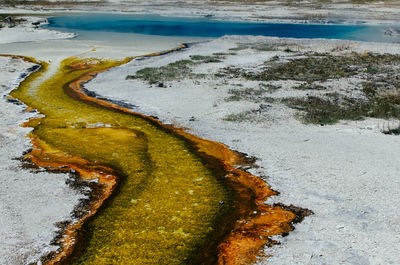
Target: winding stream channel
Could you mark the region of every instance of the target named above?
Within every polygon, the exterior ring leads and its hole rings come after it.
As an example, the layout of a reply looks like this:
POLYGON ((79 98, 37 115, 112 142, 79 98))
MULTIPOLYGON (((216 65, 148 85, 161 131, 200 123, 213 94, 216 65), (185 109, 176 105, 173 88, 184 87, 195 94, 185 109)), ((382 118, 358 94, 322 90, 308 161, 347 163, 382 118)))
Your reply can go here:
MULTIPOLYGON (((29 136, 34 147, 23 158, 30 163, 54 172, 70 172, 76 177, 72 185, 81 190, 88 190, 88 199, 75 208, 73 222, 63 224, 55 243, 61 248, 43 258, 44 263, 49 264, 252 264, 262 246, 276 244, 270 236, 289 233, 293 224, 312 212, 292 206, 263 204, 268 197, 276 194, 265 182, 237 166, 252 164, 249 159, 219 143, 206 140, 187 133, 183 130, 162 124, 157 119, 140 114, 102 99, 92 98, 84 92, 82 85, 104 71, 132 61, 133 57, 118 60, 72 57, 62 61, 59 66, 36 61, 31 58, 22 58, 40 66, 23 81, 10 95, 25 103, 29 109, 35 109, 44 116, 32 119, 23 125, 34 129, 29 136)), ((231 22, 214 21, 207 18, 194 19, 161 18, 134 16, 97 14, 92 16, 82 15, 50 18, 48 28, 64 31, 76 31, 81 34, 76 40, 97 40, 111 34, 134 33, 128 40, 135 39, 137 34, 146 34, 168 36, 218 37, 227 34, 241 35, 245 34, 288 37, 331 38, 358 40, 395 42, 398 38, 384 35, 386 27, 362 25, 313 25, 231 22)), ((172 50, 147 56, 156 56, 186 48, 182 46, 172 50)), ((53 53, 58 53, 57 42, 53 53)))
POLYGON ((76 209, 75 216, 78 221, 65 224, 57 241, 60 247, 59 251, 46 256, 47 264, 246 264, 254 262, 259 249, 267 243, 273 243, 268 236, 289 232, 292 228, 291 224, 296 218, 295 214, 278 206, 263 205, 264 200, 275 193, 260 179, 234 166, 249 162, 241 155, 230 150, 224 145, 198 138, 179 129, 163 125, 158 121, 99 99, 91 98, 83 93, 81 85, 107 69, 129 62, 132 58, 119 61, 96 59, 69 58, 62 61, 56 73, 47 78, 48 65, 40 62, 41 68, 27 77, 10 95, 19 99, 31 108, 36 109, 46 117, 33 119, 23 125, 35 128, 30 135, 34 148, 24 157, 34 164, 54 171, 78 172, 79 177, 76 185, 91 186, 90 200, 76 209))

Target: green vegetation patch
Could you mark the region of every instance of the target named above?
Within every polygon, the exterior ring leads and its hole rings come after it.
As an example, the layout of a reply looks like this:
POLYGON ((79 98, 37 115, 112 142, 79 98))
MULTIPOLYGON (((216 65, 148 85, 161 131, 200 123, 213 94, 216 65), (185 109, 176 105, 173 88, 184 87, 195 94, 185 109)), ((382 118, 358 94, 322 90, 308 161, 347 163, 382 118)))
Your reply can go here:
POLYGON ((239 51, 247 49, 252 49, 260 51, 278 51, 279 49, 279 47, 286 46, 288 45, 285 43, 263 43, 249 44, 241 43, 236 46, 236 47, 228 49, 231 51, 239 51))
POLYGON ((246 121, 251 122, 256 120, 256 117, 260 115, 260 113, 256 110, 248 110, 250 111, 245 111, 235 114, 230 114, 223 118, 223 120, 233 122, 244 122, 246 121))
POLYGON ((266 113, 268 112, 268 108, 272 106, 265 104, 260 104, 259 108, 240 112, 235 114, 230 114, 224 117, 223 120, 231 122, 261 122, 267 119, 267 117, 266 113))
POLYGON ((350 104, 344 98, 340 103, 338 98, 333 100, 328 98, 324 98, 313 96, 309 96, 305 98, 286 98, 281 101, 290 107, 305 112, 302 116, 303 120, 307 123, 326 124, 332 124, 336 122, 341 119, 346 119, 350 120, 361 119, 364 113, 363 108, 365 107, 361 102, 358 104, 350 104))
POLYGON ((384 96, 388 94, 389 93, 395 93, 399 91, 400 91, 400 74, 398 74, 399 69, 396 70, 398 71, 389 72, 391 71, 386 72, 386 74, 375 77, 371 77, 368 81, 362 83, 363 91, 366 95, 367 97, 372 98, 379 96, 384 96))
POLYGON ((397 93, 383 96, 374 96, 367 99, 356 99, 336 94, 330 95, 325 98, 313 96, 309 96, 305 98, 288 98, 282 101, 289 107, 305 112, 302 116, 303 120, 307 123, 326 124, 332 124, 340 120, 356 120, 364 118, 362 117, 385 118, 400 118, 400 90, 397 93))
POLYGON ((221 62, 226 57, 219 55, 206 56, 198 55, 192 55, 189 59, 176 61, 169 64, 165 66, 157 67, 151 67, 142 69, 137 71, 135 75, 130 75, 126 76, 126 80, 133 79, 141 79, 146 81, 150 84, 159 84, 164 82, 177 80, 188 79, 195 79, 204 77, 204 74, 194 74, 192 71, 192 67, 203 63, 214 63, 221 62))
POLYGON ((400 125, 398 128, 390 129, 389 129, 382 131, 384 134, 391 135, 400 135, 400 125))
POLYGON ((255 72, 247 71, 234 67, 228 67, 221 69, 217 76, 221 77, 225 76, 234 77, 242 77, 249 80, 263 81, 282 80, 293 80, 311 83, 317 81, 323 82, 329 79, 334 79, 350 77, 363 73, 374 74, 385 72, 394 64, 400 63, 400 56, 386 54, 382 55, 371 54, 363 55, 353 53, 347 56, 334 56, 327 54, 310 54, 303 58, 293 59, 287 62, 277 62, 276 60, 264 62, 267 69, 255 72))
POLYGON ((262 102, 264 102, 266 97, 263 96, 266 95, 264 94, 273 92, 281 88, 281 86, 279 86, 268 84, 260 84, 260 88, 256 89, 255 88, 235 89, 231 89, 227 92, 231 95, 224 100, 228 102, 233 101, 237 101, 244 100, 253 102, 257 103, 262 102))
MULTIPOLYGON (((318 96, 309 96, 302 98, 285 98, 280 101, 289 107, 302 111, 300 115, 305 123, 332 124, 340 120, 357 120, 365 117, 382 118, 400 118, 400 56, 396 55, 360 54, 353 53, 346 56, 334 56, 327 54, 308 54, 303 58, 292 59, 286 62, 280 62, 276 60, 271 60, 265 63, 264 69, 251 71, 241 69, 233 66, 222 68, 215 77, 232 78, 243 78, 256 81, 267 81, 290 80, 300 81, 304 82, 291 88, 298 90, 311 90, 322 91, 328 88, 324 85, 319 83, 332 79, 346 78, 356 76, 365 80, 362 84, 362 96, 357 98, 335 93, 330 93, 318 96)), ((268 92, 272 92, 280 87, 273 86, 269 84, 265 85, 260 84, 260 89, 229 89, 230 96, 224 100, 229 101, 245 100, 257 103, 262 102, 273 102, 277 100, 263 96, 268 92)), ((240 121, 248 119, 251 112, 228 115, 225 120, 240 121)), ((396 129, 389 133, 397 133, 396 129)))
POLYGON ((244 73, 243 76, 248 79, 253 80, 267 81, 274 80, 291 80, 311 82, 318 81, 325 81, 328 79, 341 78, 356 75, 359 71, 358 67, 350 67, 355 64, 351 59, 346 57, 340 58, 332 56, 321 56, 316 57, 310 57, 292 60, 286 63, 278 63, 270 68, 259 73, 244 73))
POLYGON ((322 85, 313 83, 303 83, 297 86, 292 87, 293 89, 300 90, 325 90, 328 88, 322 85))
POLYGON ((225 56, 232 55, 236 55, 236 53, 234 52, 216 52, 218 53, 213 53, 213 55, 218 56, 225 56))
POLYGON ((260 51, 277 51, 278 49, 277 45, 271 44, 257 44, 255 45, 254 45, 250 48, 260 51))
POLYGON ((238 44, 236 47, 228 49, 230 50, 228 51, 239 51, 244 50, 249 48, 249 45, 245 44, 238 44))
POLYGON ((246 111, 235 114, 230 114, 223 118, 223 120, 227 121, 236 122, 240 122, 249 121, 252 116, 254 115, 254 111, 250 110, 251 111, 246 111))
POLYGON ((7 27, 12 28, 19 24, 20 24, 26 21, 26 19, 22 18, 17 15, 1 14, 0 15, 0 29, 4 27, 7 27))
POLYGON ((155 84, 161 82, 176 80, 182 79, 184 78, 193 77, 192 71, 189 66, 196 64, 191 60, 181 60, 169 64, 165 66, 157 67, 145 68, 140 70, 136 72, 136 75, 128 75, 125 79, 141 79, 149 82, 149 84, 155 84))
POLYGON ((224 57, 220 55, 207 56, 197 55, 193 55, 189 57, 194 61, 200 62, 203 63, 213 63, 222 62, 222 59, 224 59, 224 57))

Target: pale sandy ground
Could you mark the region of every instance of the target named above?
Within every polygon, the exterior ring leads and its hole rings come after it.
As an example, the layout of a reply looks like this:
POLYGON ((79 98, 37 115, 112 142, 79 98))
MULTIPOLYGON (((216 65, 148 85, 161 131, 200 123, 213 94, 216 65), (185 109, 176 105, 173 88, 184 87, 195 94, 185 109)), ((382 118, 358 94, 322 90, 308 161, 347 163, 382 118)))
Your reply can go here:
MULTIPOLYGON (((400 202, 400 156, 400 137, 381 134, 381 129, 397 122, 374 119, 344 122, 330 126, 305 125, 294 118, 294 111, 280 104, 271 104, 261 117, 254 117, 255 122, 230 122, 222 120, 228 114, 259 108, 258 104, 247 102, 224 102, 228 89, 239 88, 234 84, 241 83, 243 88, 254 87, 256 83, 237 79, 219 80, 211 77, 198 80, 186 80, 166 82, 167 87, 152 86, 140 80, 125 80, 126 75, 132 75, 140 68, 160 66, 195 54, 208 55, 235 47, 237 42, 286 43, 293 50, 330 51, 337 46, 350 47, 350 51, 367 51, 400 53, 400 45, 316 40, 285 40, 257 37, 227 37, 210 42, 196 45, 184 52, 133 62, 98 75, 86 88, 110 99, 122 100, 137 106, 135 110, 146 114, 158 116, 161 121, 184 127, 196 135, 224 143, 234 149, 258 158, 257 163, 261 168, 251 170, 266 180, 280 195, 269 199, 267 203, 281 202, 288 205, 292 204, 313 210, 316 215, 309 216, 286 237, 276 237, 283 244, 264 250, 271 258, 261 258, 258 264, 400 264, 400 220, 396 209, 400 202)), ((285 56, 284 52, 275 51, 263 52, 247 49, 238 52, 237 56, 228 56, 224 62, 204 64, 195 68, 198 73, 215 73, 217 69, 229 65, 240 66, 245 68, 260 64, 275 55, 285 56)), ((343 80, 332 86, 331 90, 343 93, 359 93, 349 85, 349 80, 343 80)), ((296 94, 287 85, 268 96, 281 97, 296 94)), ((298 96, 314 92, 302 91, 298 96)))
POLYGON ((66 33, 50 30, 35 27, 32 23, 39 22, 43 25, 47 23, 46 19, 38 17, 23 17, 26 21, 13 27, 8 27, 7 23, 3 23, 3 28, 0 28, 0 44, 8 43, 21 42, 26 42, 43 40, 60 39, 71 38, 76 35, 72 33, 66 33))
POLYGON ((22 157, 23 152, 31 148, 30 140, 25 137, 30 130, 29 128, 24 128, 17 126, 38 114, 24 112, 25 106, 6 102, 5 96, 18 85, 21 80, 21 75, 27 73, 32 64, 21 61, 23 60, 0 57, 0 169, 0 264, 26 264, 37 261, 41 256, 58 248, 49 244, 55 236, 58 229, 55 224, 62 221, 72 220, 71 214, 74 208, 85 196, 69 187, 66 182, 70 177, 66 174, 52 174, 42 171, 36 172, 21 168, 21 161, 15 159, 22 157))
POLYGON ((170 49, 177 47, 181 43, 203 40, 206 38, 192 37, 175 37, 153 36, 138 34, 132 34, 108 32, 84 32, 86 37, 83 39, 76 39, 77 33, 72 33, 62 32, 40 28, 34 28, 30 23, 36 21, 46 21, 46 17, 35 17, 23 16, 22 18, 27 19, 27 22, 12 28, 5 27, 0 29, 0 54, 9 54, 29 56, 56 65, 62 60, 71 56, 86 57, 95 57, 121 59, 131 56, 138 56, 170 49))
MULTIPOLYGON (((234 149, 257 157, 260 168, 253 172, 264 177, 282 195, 270 199, 268 203, 281 202, 311 209, 317 214, 307 218, 287 237, 279 239, 283 245, 264 250, 272 256, 269 260, 261 259, 260 264, 268 262, 274 264, 400 264, 400 223, 396 207, 399 203, 399 137, 382 135, 380 129, 389 126, 387 121, 370 119, 360 122, 345 122, 332 126, 303 125, 293 117, 294 112, 283 106, 274 106, 270 108, 266 119, 262 119, 257 123, 231 123, 221 120, 228 114, 259 107, 253 103, 227 103, 223 100, 232 84, 217 86, 220 82, 211 80, 195 83, 190 80, 172 83, 170 88, 152 88, 140 81, 125 80, 125 76, 143 67, 164 65, 190 54, 207 54, 225 50, 235 45, 236 40, 227 38, 196 46, 186 52, 135 62, 100 75, 87 88, 110 98, 124 100, 138 106, 137 110, 147 114, 157 115, 164 122, 187 127, 197 135, 222 142, 234 149)), ((2 207, 18 210, 3 210, 0 219, 2 240, 0 258, 0 264, 22 264, 34 260, 51 249, 49 243, 55 231, 54 223, 70 218, 70 211, 81 196, 71 191, 64 183, 67 176, 43 174, 49 190, 32 185, 31 173, 18 169, 20 163, 10 158, 19 156, 30 147, 24 136, 28 129, 20 129, 17 125, 29 116, 23 117, 21 108, 10 114, 14 106, 2 100, 0 108, 6 118, 0 143, 10 135, 8 127, 16 128, 17 132, 4 149, 12 150, 2 164, 8 171, 2 169, 0 175, 14 176, 15 182, 2 184, 2 207), (59 205, 46 208, 40 207, 48 200, 59 205), (33 208, 36 215, 30 218, 29 213, 33 208), (42 225, 39 229, 27 221, 42 225), (50 214, 58 214, 44 220, 50 214), (16 146, 21 141, 21 148, 16 146), (71 199, 64 200, 64 195, 71 199)), ((179 39, 171 39, 157 42, 151 39, 130 45, 128 41, 123 44, 117 42, 65 40, 44 41, 44 36, 41 41, 26 43, 0 44, 1 53, 26 55, 52 62, 50 76, 57 68, 58 61, 70 56, 81 56, 118 57, 138 55, 174 47, 179 39)), ((245 7, 216 7, 215 16, 243 19, 255 19, 260 13, 280 19, 283 15, 300 18, 299 8, 294 8, 291 16, 292 8, 278 6, 273 9, 249 5, 245 7)), ((203 6, 189 7, 172 3, 166 6, 157 6, 153 1, 130 8, 131 12, 153 12, 159 14, 172 15, 203 16, 214 10, 203 6)), ((202 72, 212 72, 225 65, 240 65, 244 67, 260 63, 274 55, 273 53, 256 54, 248 49, 218 65, 210 64, 195 70, 202 72)), ((395 8, 377 5, 374 9, 359 7, 360 11, 353 18, 364 18, 396 20, 400 12, 395 8)), ((399 46, 392 44, 363 44, 352 42, 352 49, 359 51, 370 50, 378 52, 399 52, 399 46)), ((9 76, 10 61, 1 61, 2 67, 0 82, 15 86, 19 75, 9 76)), ((312 50, 329 50, 338 44, 332 41, 305 41, 302 46, 312 50)), ((3 14, 9 11, 30 13, 33 9, 17 10, 2 9, 3 14)), ((354 8, 343 8, 343 17, 349 17, 354 8)), ((273 96, 291 95, 294 91, 284 90, 273 96)), ((253 37, 239 41, 263 41, 267 39, 253 37)), ((335 7, 327 13, 342 14, 335 7)), ((115 9, 97 9, 120 11, 121 7, 117 3, 115 9)), ((19 66, 16 72, 23 71, 25 66, 19 66)), ((298 40, 292 40, 291 49, 298 40)), ((252 82, 244 85, 251 88, 252 82)), ((2 181, 10 178, 1 177, 2 181)))
MULTIPOLYGON (((24 152, 31 148, 30 141, 26 136, 30 129, 18 126, 38 114, 25 112, 26 106, 14 104, 6 101, 6 96, 9 92, 17 87, 25 75, 30 74, 29 69, 34 64, 26 63, 19 59, 12 59, 8 57, 0 57, 0 144, 1 148, 0 157, 1 166, 0 175, 0 264, 27 264, 38 261, 42 256, 58 248, 50 243, 54 238, 58 230, 56 223, 64 221, 71 221, 74 208, 85 196, 78 191, 72 189, 66 182, 71 177, 66 174, 50 174, 43 171, 39 172, 21 168, 22 164, 17 158, 21 158, 24 152)), ((75 34, 70 34, 33 28, 31 22, 42 20, 41 18, 33 18, 27 17, 27 22, 12 28, 4 28, 0 30, 0 54, 7 53, 7 48, 14 49, 16 44, 11 42, 67 38, 71 37, 75 34)), ((25 49, 29 49, 25 43, 25 49)))
MULTIPOLYGON (((282 22, 315 23, 329 23, 333 20, 348 23, 362 23, 379 24, 394 23, 398 25, 400 20, 400 1, 372 2, 362 4, 352 3, 348 1, 334 1, 334 3, 322 3, 322 1, 266 1, 262 2, 250 1, 215 1, 209 0, 205 1, 201 0, 180 1, 172 0, 152 0, 148 1, 138 0, 116 0, 94 1, 79 0, 75 1, 55 0, 50 0, 54 4, 49 4, 42 6, 39 5, 17 4, 11 7, 4 4, 0 3, 0 13, 41 13, 46 12, 50 13, 67 12, 115 12, 145 14, 154 14, 167 16, 190 17, 198 17, 211 16, 215 19, 240 20, 282 22)), ((14 1, 18 4, 18 0, 14 1)))
MULTIPOLYGON (((1 56, 0 58, 0 193, 0 265, 11 265, 29 264, 37 261, 44 255, 58 248, 50 243, 54 238, 58 229, 55 223, 72 220, 73 210, 85 196, 69 187, 65 182, 71 178, 66 174, 34 173, 21 168, 22 162, 13 158, 19 158, 32 146, 26 136, 31 129, 18 126, 36 114, 24 112, 25 106, 19 106, 7 102, 5 97, 11 90, 15 89, 22 80, 21 76, 33 65, 1 56)), ((110 40, 92 40, 58 39, 58 37, 68 38, 74 35, 51 31, 34 29, 28 24, 26 28, 20 27, 6 29, 12 34, 3 34, 5 29, 0 29, 0 54, 9 54, 30 56, 50 63, 49 69, 40 80, 34 83, 38 85, 42 81, 50 77, 57 71, 59 63, 64 59, 73 56, 85 57, 122 58, 157 52, 177 47, 182 42, 198 40, 198 38, 155 37, 113 33, 110 40), (25 36, 25 31, 31 33, 25 36)), ((43 18, 32 18, 36 21, 43 18)))

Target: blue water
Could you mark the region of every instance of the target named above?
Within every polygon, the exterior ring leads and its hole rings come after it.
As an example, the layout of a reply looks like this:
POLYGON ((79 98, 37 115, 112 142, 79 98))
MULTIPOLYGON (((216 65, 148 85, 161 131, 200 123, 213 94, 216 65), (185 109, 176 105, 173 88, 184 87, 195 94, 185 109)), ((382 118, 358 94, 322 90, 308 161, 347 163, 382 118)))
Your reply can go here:
POLYGON ((75 31, 73 30, 88 31, 130 33, 165 36, 213 37, 219 37, 225 35, 255 35, 300 38, 314 38, 343 39, 365 41, 392 42, 398 42, 400 38, 394 38, 384 34, 385 27, 381 26, 361 25, 317 24, 292 24, 270 23, 230 22, 213 20, 208 18, 170 18, 158 16, 136 15, 106 14, 62 16, 49 18, 49 23, 48 28, 62 30, 75 31))

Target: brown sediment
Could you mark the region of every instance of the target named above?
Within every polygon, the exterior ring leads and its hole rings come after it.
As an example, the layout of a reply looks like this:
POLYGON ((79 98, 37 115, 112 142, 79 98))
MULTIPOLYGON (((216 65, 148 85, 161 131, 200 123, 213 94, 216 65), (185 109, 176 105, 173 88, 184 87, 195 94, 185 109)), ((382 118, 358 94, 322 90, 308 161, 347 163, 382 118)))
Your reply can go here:
POLYGON ((297 218, 293 212, 286 210, 279 206, 273 206, 264 204, 268 197, 278 194, 268 186, 268 184, 258 177, 235 167, 246 162, 245 157, 241 154, 231 150, 226 146, 220 143, 200 138, 179 129, 179 133, 183 135, 188 139, 196 144, 198 151, 216 158, 221 161, 227 174, 226 176, 228 183, 234 190, 238 196, 235 200, 236 207, 234 215, 235 218, 234 223, 230 230, 217 247, 218 259, 216 264, 223 265, 235 265, 250 264, 254 263, 262 247, 268 244, 271 245, 275 243, 269 237, 275 235, 279 235, 287 233, 293 229, 292 222, 297 218))
MULTIPOLYGON (((204 247, 204 253, 196 255, 196 259, 202 257, 194 263, 199 264, 208 264, 212 260, 221 265, 234 265, 251 264, 255 262, 262 246, 277 244, 269 238, 274 235, 284 235, 293 229, 293 223, 301 218, 291 211, 279 205, 270 206, 264 203, 268 197, 277 194, 261 179, 236 167, 246 163, 246 158, 240 153, 230 150, 225 144, 203 139, 188 133, 183 129, 163 124, 155 118, 144 115, 105 100, 91 97, 85 94, 82 84, 87 82, 94 78, 97 74, 107 70, 101 70, 88 73, 73 81, 64 87, 65 91, 72 97, 90 104, 141 117, 152 122, 162 128, 175 133, 189 141, 196 152, 204 159, 208 166, 219 171, 218 175, 224 175, 225 183, 233 190, 235 195, 233 212, 231 216, 227 217, 220 230, 215 235, 216 244, 204 247)), ((313 213, 309 211, 302 214, 307 215, 313 213)))
POLYGON ((300 222, 307 216, 314 213, 310 210, 301 208, 292 205, 288 206, 281 204, 269 205, 264 203, 269 196, 277 195, 277 192, 271 189, 267 183, 258 177, 238 168, 239 165, 247 164, 247 158, 242 154, 229 149, 226 145, 216 142, 203 139, 186 132, 182 129, 175 129, 180 134, 196 144, 198 151, 218 159, 223 162, 224 169, 227 173, 228 185, 233 186, 238 196, 236 200, 237 206, 236 213, 238 216, 231 230, 223 240, 218 245, 218 265, 238 265, 251 264, 255 262, 258 256, 263 254, 259 252, 263 246, 271 246, 278 243, 269 238, 274 235, 285 235, 293 229, 293 224, 300 222))
MULTIPOLYGON (((71 172, 76 171, 81 179, 87 181, 94 180, 101 185, 101 189, 95 197, 95 200, 91 200, 85 208, 88 208, 79 219, 70 223, 63 228, 62 235, 56 242, 60 247, 56 252, 50 254, 50 260, 46 261, 46 264, 59 264, 67 259, 69 255, 73 252, 75 246, 78 233, 82 227, 99 209, 103 205, 104 201, 108 199, 116 187, 118 178, 113 169, 64 153, 53 148, 42 140, 37 137, 32 137, 31 140, 33 147, 31 151, 24 156, 24 159, 28 160, 37 166, 45 168, 50 171, 54 170, 62 172, 71 172)), ((33 121, 37 122, 38 118, 33 121)))
POLYGON ((26 112, 31 112, 35 111, 35 109, 29 106, 23 110, 26 112))
POLYGON ((34 58, 26 56, 14 55, 0 54, 0 57, 11 57, 13 59, 20 59, 24 61, 25 62, 31 63, 35 63, 36 65, 37 61, 34 58))

